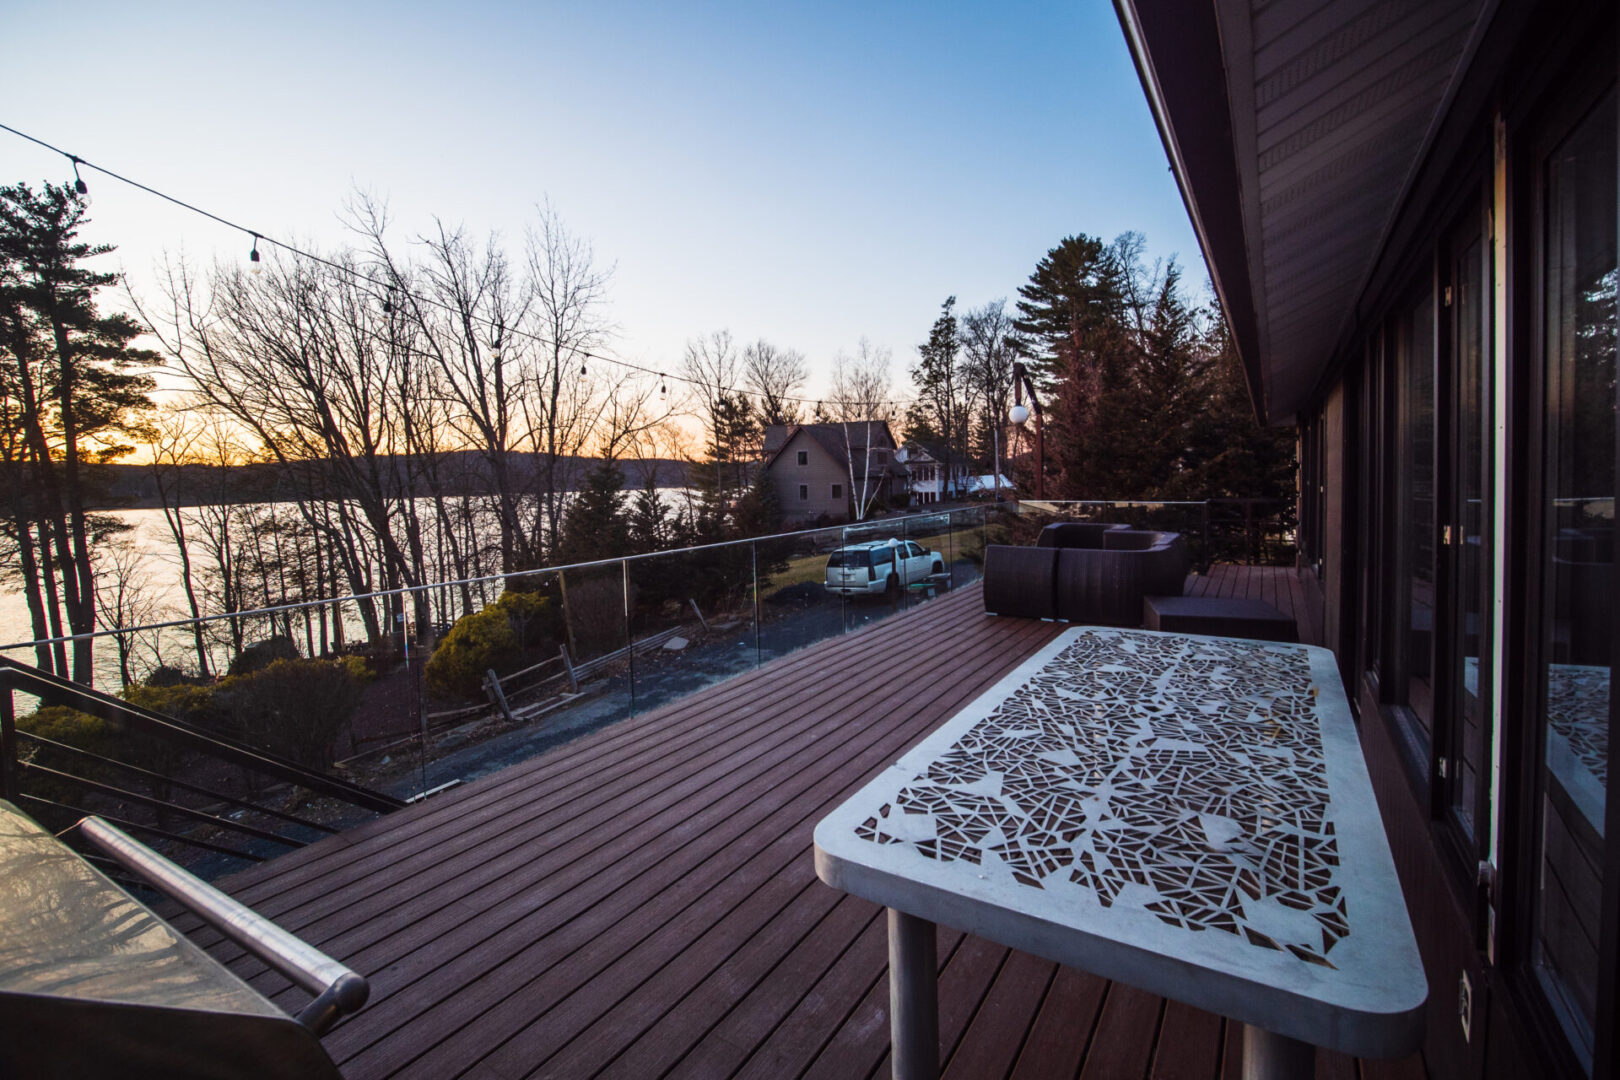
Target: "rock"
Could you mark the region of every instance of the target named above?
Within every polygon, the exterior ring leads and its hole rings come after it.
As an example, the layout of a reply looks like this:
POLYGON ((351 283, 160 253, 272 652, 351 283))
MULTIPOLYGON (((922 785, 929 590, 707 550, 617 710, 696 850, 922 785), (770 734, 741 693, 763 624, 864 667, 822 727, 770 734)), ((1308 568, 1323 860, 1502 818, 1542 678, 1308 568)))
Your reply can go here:
POLYGON ((663 643, 662 648, 671 651, 680 651, 687 647, 689 643, 684 637, 674 636, 663 643))

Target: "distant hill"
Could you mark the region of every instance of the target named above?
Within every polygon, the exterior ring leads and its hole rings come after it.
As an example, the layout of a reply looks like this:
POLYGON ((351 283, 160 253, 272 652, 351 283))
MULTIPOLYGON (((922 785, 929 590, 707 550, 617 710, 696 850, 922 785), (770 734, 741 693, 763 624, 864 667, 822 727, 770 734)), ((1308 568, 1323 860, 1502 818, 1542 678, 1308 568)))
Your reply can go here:
MULTIPOLYGON (((315 486, 309 473, 330 467, 320 460, 283 465, 271 463, 234 466, 186 465, 178 469, 176 488, 180 505, 294 501, 299 492, 315 486)), ((86 467, 87 488, 93 493, 93 510, 157 508, 160 504, 156 479, 150 465, 113 464, 86 467)), ((441 454, 434 463, 442 492, 452 496, 493 494, 488 465, 474 450, 441 454)), ((650 472, 657 488, 685 487, 689 470, 686 462, 669 459, 621 462, 628 491, 642 488, 650 472)), ((596 458, 565 457, 558 462, 559 486, 564 490, 578 490, 585 475, 600 462, 596 458)), ((538 455, 515 455, 513 461, 521 484, 525 470, 539 469, 538 455)), ((408 458, 384 458, 384 468, 403 469, 408 458)), ((420 492, 426 496, 430 491, 424 482, 420 492)))

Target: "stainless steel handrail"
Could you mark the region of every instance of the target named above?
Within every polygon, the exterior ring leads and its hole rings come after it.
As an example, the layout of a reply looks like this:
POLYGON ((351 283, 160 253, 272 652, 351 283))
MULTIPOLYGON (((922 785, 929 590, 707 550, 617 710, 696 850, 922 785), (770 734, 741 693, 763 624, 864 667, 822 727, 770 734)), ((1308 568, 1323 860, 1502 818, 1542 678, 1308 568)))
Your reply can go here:
POLYGON ((77 824, 84 837, 108 855, 303 988, 317 996, 296 1016, 298 1021, 320 1036, 341 1016, 358 1011, 369 997, 369 984, 365 978, 180 867, 96 816, 87 816, 77 824))
POLYGON ((467 586, 624 564, 658 558, 842 530, 888 531, 892 526, 930 518, 946 518, 949 529, 953 515, 978 509, 982 520, 983 507, 958 507, 953 509, 869 520, 663 550, 589 561, 399 587, 318 600, 308 600, 204 616, 27 640, 0 644, 0 653, 49 645, 125 635, 146 631, 187 627, 198 624, 253 618, 348 602, 411 595, 429 590, 467 586))

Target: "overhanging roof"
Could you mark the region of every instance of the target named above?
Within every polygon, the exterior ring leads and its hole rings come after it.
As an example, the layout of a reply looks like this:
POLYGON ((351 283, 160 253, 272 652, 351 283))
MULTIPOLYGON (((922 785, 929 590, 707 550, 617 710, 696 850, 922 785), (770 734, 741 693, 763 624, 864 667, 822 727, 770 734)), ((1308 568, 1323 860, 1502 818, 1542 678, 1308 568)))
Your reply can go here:
POLYGON ((1335 0, 1331 3, 1288 0, 1229 2, 1170 0, 1116 0, 1119 17, 1244 365, 1257 413, 1264 422, 1287 422, 1310 402, 1353 316, 1396 212, 1429 146, 1491 8, 1491 0, 1335 0))

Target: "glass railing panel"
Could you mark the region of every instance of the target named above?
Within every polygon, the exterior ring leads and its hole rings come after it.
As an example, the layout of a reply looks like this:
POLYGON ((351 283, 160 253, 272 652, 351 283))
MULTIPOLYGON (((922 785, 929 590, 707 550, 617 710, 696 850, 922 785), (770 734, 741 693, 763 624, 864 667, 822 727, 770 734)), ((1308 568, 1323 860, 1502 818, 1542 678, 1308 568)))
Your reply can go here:
POLYGON ((849 568, 853 573, 847 574, 840 555, 844 532, 838 527, 755 540, 760 578, 760 660, 766 662, 844 633, 846 612, 853 601, 842 589, 864 587, 858 568, 849 568))
POLYGON ((634 651, 630 664, 634 679, 634 709, 638 714, 649 711, 758 665, 758 644, 755 623, 753 554, 745 542, 649 555, 626 561, 630 589, 634 651))

